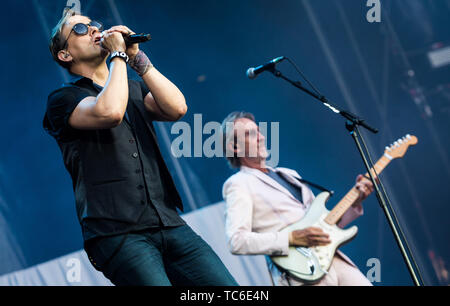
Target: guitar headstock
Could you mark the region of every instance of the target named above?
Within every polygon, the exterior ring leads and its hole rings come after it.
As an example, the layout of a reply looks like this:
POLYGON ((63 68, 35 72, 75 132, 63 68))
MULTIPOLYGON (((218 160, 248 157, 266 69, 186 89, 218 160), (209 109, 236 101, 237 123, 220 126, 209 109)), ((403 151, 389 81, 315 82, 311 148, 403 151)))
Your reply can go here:
POLYGON ((416 136, 414 136, 407 134, 407 135, 400 139, 399 139, 389 146, 386 149, 384 153, 388 155, 393 158, 399 158, 403 157, 407 150, 408 150, 409 146, 414 145, 418 143, 418 140, 416 136))

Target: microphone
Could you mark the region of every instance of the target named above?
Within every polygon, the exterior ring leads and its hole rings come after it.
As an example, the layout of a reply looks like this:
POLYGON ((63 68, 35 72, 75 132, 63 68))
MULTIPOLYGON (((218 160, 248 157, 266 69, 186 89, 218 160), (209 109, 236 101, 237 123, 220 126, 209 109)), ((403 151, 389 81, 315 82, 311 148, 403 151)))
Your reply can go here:
POLYGON ((127 47, 133 44, 138 43, 142 43, 150 40, 152 35, 148 34, 141 33, 139 34, 123 35, 124 39, 125 42, 127 47))
POLYGON ((255 68, 249 68, 246 73, 247 77, 251 79, 257 78, 256 77, 256 76, 263 72, 274 68, 276 64, 287 58, 283 56, 276 58, 267 63, 262 65, 255 68))

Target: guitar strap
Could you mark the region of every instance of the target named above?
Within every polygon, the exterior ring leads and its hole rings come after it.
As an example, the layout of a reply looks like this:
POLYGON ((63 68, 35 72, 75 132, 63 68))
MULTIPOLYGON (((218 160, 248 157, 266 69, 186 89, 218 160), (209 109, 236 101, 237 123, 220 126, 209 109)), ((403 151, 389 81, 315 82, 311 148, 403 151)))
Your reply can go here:
POLYGON ((321 185, 316 184, 307 180, 295 177, 296 179, 302 183, 306 184, 317 189, 321 191, 324 191, 330 193, 330 195, 333 195, 334 193, 334 191, 326 189, 326 188, 321 186, 321 185))

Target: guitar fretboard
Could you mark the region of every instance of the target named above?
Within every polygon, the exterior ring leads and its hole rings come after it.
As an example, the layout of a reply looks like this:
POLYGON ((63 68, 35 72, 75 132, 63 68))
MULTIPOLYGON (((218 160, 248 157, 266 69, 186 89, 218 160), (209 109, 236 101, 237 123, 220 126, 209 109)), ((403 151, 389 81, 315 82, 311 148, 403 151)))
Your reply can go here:
MULTIPOLYGON (((350 207, 356 202, 359 196, 358 190, 354 186, 330 212, 324 220, 327 223, 331 225, 336 224, 350 207)), ((375 172, 379 175, 389 163, 391 159, 388 154, 384 154, 376 163, 374 166, 375 172)), ((373 176, 376 177, 372 167, 371 171, 373 176)), ((368 172, 364 176, 369 177, 368 172)))

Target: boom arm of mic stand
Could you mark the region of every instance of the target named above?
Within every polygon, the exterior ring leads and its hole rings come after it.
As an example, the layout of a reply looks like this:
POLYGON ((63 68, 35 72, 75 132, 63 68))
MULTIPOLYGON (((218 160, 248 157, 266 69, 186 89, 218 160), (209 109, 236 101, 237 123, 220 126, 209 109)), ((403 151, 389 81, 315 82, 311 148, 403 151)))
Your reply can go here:
POLYGON ((317 94, 304 87, 300 81, 294 81, 290 79, 285 76, 278 70, 273 67, 267 71, 269 71, 277 77, 281 78, 290 83, 294 86, 308 94, 321 102, 326 106, 332 110, 333 112, 338 113, 345 118, 353 123, 357 125, 362 126, 373 133, 378 133, 378 129, 374 128, 369 125, 362 119, 351 113, 347 111, 341 110, 337 107, 331 104, 325 96, 317 94))

